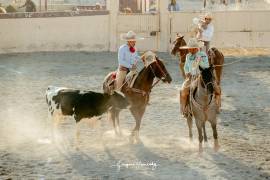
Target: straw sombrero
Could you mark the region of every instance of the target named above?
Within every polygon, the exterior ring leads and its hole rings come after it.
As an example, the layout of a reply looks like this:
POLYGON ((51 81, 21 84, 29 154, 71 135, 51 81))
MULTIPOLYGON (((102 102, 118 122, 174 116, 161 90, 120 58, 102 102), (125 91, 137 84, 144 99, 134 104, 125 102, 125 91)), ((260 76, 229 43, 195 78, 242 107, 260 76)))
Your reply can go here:
POLYGON ((181 49, 186 49, 199 48, 203 47, 203 43, 198 41, 196 38, 193 38, 189 39, 189 40, 186 46, 183 46, 179 48, 181 49))
POLYGON ((204 19, 205 18, 213 19, 213 17, 212 13, 208 12, 204 15, 204 19))
POLYGON ((137 37, 136 33, 132 31, 130 31, 124 34, 121 34, 121 36, 120 34, 121 40, 129 41, 134 41, 141 40, 145 39, 141 37, 137 37))

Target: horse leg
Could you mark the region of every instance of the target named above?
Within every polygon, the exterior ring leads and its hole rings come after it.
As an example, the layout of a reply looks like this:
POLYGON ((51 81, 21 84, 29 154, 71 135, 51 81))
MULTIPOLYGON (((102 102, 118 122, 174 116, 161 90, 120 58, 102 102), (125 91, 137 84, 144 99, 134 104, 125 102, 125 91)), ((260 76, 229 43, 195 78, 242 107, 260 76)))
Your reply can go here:
POLYGON ((188 116, 187 118, 187 122, 189 129, 189 138, 191 142, 193 138, 192 127, 192 116, 188 116))
POLYGON ((216 121, 211 121, 212 130, 213 130, 214 144, 214 150, 217 151, 218 151, 220 147, 218 141, 218 135, 216 127, 216 121))
POLYGON ((185 62, 182 62, 180 59, 179 65, 180 71, 182 75, 182 76, 184 80, 186 76, 185 75, 184 68, 185 62))
POLYGON ((203 132, 204 136, 203 134, 204 142, 207 142, 207 136, 205 126, 205 120, 202 124, 203 132))
POLYGON ((196 124, 198 132, 199 146, 199 153, 202 153, 203 152, 202 143, 203 139, 202 130, 202 124, 200 121, 199 123, 197 119, 196 121, 196 124))
POLYGON ((130 110, 132 114, 136 121, 136 125, 135 126, 131 133, 131 139, 130 139, 132 143, 136 144, 139 140, 139 131, 141 123, 141 120, 143 115, 145 111, 145 105, 144 107, 138 108, 131 108, 130 110))
POLYGON ((217 81, 217 84, 220 85, 222 73, 223 67, 222 66, 218 67, 220 66, 216 66, 215 69, 215 73, 217 81))

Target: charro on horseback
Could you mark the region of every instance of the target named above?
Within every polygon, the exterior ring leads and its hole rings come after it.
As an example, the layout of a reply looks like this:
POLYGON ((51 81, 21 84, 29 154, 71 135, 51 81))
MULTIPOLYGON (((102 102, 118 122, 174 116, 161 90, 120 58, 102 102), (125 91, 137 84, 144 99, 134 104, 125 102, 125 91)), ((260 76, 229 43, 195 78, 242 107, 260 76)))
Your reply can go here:
MULTIPOLYGON (((186 46, 181 47, 180 49, 187 49, 189 53, 187 54, 184 69, 185 74, 186 78, 184 82, 180 91, 180 101, 181 111, 184 116, 187 117, 188 113, 187 102, 188 104, 188 98, 190 91, 190 87, 192 78, 197 77, 199 74, 199 66, 204 69, 209 67, 209 63, 208 58, 205 52, 201 51, 200 48, 204 45, 198 41, 194 38, 191 38, 186 46)), ((220 89, 216 83, 214 85, 214 92, 217 105, 218 108, 219 106, 220 102, 220 89)), ((219 109, 216 110, 219 111, 219 109)))

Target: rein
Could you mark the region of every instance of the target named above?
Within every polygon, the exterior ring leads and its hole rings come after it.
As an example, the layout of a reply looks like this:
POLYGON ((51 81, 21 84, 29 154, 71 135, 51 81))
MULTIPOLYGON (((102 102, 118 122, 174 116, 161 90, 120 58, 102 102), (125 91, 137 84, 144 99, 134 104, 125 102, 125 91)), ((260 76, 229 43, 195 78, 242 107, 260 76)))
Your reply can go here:
POLYGON ((213 65, 213 67, 218 67, 230 65, 236 63, 240 62, 241 61, 243 60, 238 60, 230 63, 229 63, 221 65, 213 65))
MULTIPOLYGON (((203 110, 205 112, 208 110, 211 103, 213 99, 213 94, 206 94, 208 95, 206 96, 211 95, 211 98, 207 105, 202 105, 197 102, 193 96, 193 93, 190 93, 192 103, 199 109, 203 110)), ((207 85, 212 84, 213 84, 213 82, 209 82, 205 84, 205 82, 203 81, 201 76, 199 76, 200 79, 203 83, 206 89, 207 87, 207 85)), ((198 83, 201 81, 196 82, 198 83)))

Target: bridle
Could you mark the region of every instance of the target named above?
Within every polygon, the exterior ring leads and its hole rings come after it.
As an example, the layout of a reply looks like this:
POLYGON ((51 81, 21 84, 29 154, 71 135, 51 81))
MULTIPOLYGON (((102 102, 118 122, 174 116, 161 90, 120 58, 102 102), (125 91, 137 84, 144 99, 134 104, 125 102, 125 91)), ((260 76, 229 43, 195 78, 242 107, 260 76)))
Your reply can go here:
MULTIPOLYGON (((134 88, 129 88, 134 92, 142 94, 142 96, 144 96, 148 97, 153 87, 155 87, 160 81, 161 80, 165 79, 167 77, 168 73, 166 72, 164 72, 164 71, 159 64, 157 60, 156 58, 152 63, 149 64, 149 66, 153 75, 157 78, 157 81, 153 83, 153 84, 147 93, 146 91, 140 89, 134 88), (161 78, 157 76, 155 72, 153 67, 151 66, 154 64, 155 62, 155 64, 160 72, 161 72, 162 76, 161 78)), ((147 100, 149 98, 146 98, 146 102, 147 100)))
POLYGON ((157 80, 155 83, 154 82, 150 89, 150 92, 152 88, 157 85, 160 81, 160 80, 164 80, 167 76, 168 74, 169 73, 165 72, 164 71, 161 67, 156 59, 155 58, 154 62, 152 62, 149 66, 151 70, 151 71, 153 74, 155 78, 156 76, 157 80), (155 63, 155 64, 159 70, 161 72, 162 76, 161 78, 157 76, 152 66, 153 63, 155 63))

